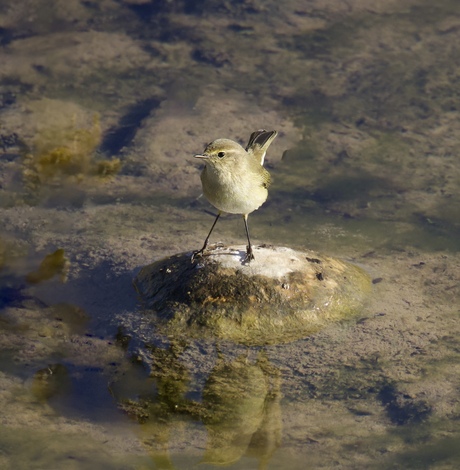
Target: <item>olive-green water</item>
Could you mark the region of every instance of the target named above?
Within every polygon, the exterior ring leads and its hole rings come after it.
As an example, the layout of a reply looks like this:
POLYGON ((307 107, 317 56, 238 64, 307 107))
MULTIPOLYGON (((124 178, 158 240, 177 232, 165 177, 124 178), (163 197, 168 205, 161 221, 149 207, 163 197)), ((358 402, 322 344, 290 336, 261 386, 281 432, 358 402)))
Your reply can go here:
MULTIPOLYGON (((0 11, 0 469, 208 469, 224 466, 237 469, 453 469, 459 466, 460 369, 459 314, 460 183, 459 144, 460 63, 460 11, 455 0, 344 1, 218 1, 180 2, 141 0, 63 1, 3 0, 0 11), (329 327, 305 340, 262 348, 157 337, 148 316, 140 310, 131 282, 141 267, 168 255, 199 248, 211 224, 213 209, 200 195, 199 163, 191 158, 216 137, 230 138, 245 144, 252 131, 262 128, 279 130, 265 163, 273 178, 268 201, 248 218, 253 242, 309 249, 348 260, 365 268, 373 278, 373 293, 359 320, 329 327)), ((217 225, 212 242, 246 243, 241 217, 225 216, 217 225)))

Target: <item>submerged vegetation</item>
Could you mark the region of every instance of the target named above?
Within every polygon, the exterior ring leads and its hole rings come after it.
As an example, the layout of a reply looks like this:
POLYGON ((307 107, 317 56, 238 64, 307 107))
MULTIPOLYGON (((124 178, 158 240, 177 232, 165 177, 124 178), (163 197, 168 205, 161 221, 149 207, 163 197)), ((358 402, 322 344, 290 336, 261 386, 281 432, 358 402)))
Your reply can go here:
POLYGON ((56 275, 59 275, 60 281, 66 282, 70 263, 65 256, 65 252, 63 249, 59 249, 52 253, 53 254, 46 255, 37 270, 29 273, 26 277, 27 282, 34 284, 50 279, 56 275))
POLYGON ((121 167, 121 161, 117 158, 109 160, 97 160, 96 152, 102 141, 102 134, 99 115, 95 114, 91 127, 87 128, 76 127, 75 118, 61 126, 51 127, 41 130, 36 137, 31 148, 25 153, 22 174, 26 188, 30 191, 38 191, 43 185, 57 185, 73 183, 82 183, 91 178, 103 179, 117 174, 121 167))

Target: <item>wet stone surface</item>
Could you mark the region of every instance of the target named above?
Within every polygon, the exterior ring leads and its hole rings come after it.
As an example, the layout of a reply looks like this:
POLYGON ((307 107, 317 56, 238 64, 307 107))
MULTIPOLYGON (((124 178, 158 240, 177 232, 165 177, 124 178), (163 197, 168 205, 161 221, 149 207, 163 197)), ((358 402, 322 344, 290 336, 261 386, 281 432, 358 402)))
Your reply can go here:
POLYGON ((234 248, 214 247, 195 262, 191 262, 191 253, 183 253, 164 259, 142 268, 134 281, 147 315, 151 315, 160 333, 190 337, 220 338, 250 345, 274 344, 297 340, 319 330, 327 324, 356 315, 361 309, 370 291, 371 283, 369 276, 361 268, 341 260, 321 255, 311 251, 297 251, 283 247, 260 246, 255 249, 255 259, 250 265, 244 264, 245 246, 238 246, 234 248))

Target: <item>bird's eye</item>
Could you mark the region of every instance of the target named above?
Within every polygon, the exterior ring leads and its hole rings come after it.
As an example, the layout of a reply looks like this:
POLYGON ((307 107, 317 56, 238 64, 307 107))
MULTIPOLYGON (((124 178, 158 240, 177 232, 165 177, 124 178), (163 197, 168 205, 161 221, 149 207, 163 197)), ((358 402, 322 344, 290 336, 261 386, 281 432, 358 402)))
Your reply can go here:
POLYGON ((219 153, 218 151, 218 156, 219 158, 223 158, 225 156, 225 152, 221 151, 219 153))

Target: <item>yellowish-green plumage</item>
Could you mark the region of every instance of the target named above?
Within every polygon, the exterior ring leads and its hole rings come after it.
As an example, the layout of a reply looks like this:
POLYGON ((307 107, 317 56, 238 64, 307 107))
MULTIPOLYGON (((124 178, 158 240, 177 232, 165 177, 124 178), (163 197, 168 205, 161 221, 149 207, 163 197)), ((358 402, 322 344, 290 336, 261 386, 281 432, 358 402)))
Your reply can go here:
POLYGON ((274 131, 266 131, 262 130, 252 133, 245 150, 240 144, 228 139, 218 139, 209 144, 201 155, 195 156, 204 160, 205 166, 201 174, 201 178, 204 194, 211 204, 218 209, 219 213, 205 241, 203 248, 194 254, 193 258, 205 250, 211 233, 221 213, 225 212, 235 214, 243 214, 248 241, 246 261, 250 261, 254 258, 247 225, 248 214, 256 210, 266 201, 268 194, 268 188, 271 182, 270 174, 263 166, 265 156, 267 149, 278 133, 274 131))

